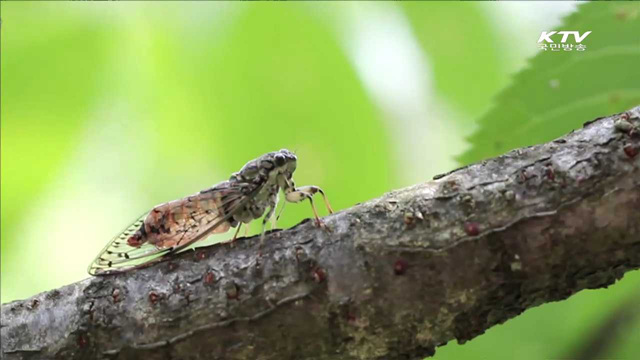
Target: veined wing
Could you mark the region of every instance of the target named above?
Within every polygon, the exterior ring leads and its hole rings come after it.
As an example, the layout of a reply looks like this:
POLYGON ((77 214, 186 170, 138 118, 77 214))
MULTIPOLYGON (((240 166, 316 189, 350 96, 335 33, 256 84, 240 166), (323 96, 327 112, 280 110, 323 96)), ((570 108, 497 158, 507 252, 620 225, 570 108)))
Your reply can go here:
POLYGON ((90 275, 104 275, 118 273, 137 268, 147 266, 161 259, 163 255, 176 252, 213 233, 220 233, 228 231, 230 225, 228 221, 234 213, 243 206, 260 191, 262 185, 251 185, 252 189, 247 189, 248 184, 223 183, 213 188, 185 198, 160 205, 149 212, 144 214, 122 232, 112 239, 91 264, 88 269, 90 275))

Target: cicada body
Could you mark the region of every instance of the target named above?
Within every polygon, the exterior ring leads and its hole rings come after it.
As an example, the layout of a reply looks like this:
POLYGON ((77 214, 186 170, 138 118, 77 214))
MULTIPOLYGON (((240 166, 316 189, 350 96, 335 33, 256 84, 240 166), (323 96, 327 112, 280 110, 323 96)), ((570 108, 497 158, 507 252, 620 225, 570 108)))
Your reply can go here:
POLYGON ((166 255, 177 252, 196 242, 213 234, 226 232, 232 227, 239 227, 261 217, 267 211, 263 221, 262 234, 264 237, 265 223, 272 218, 278 202, 280 189, 284 192, 286 201, 295 203, 309 198, 317 223, 319 218, 311 197, 318 191, 323 195, 328 211, 333 212, 321 189, 315 186, 309 186, 296 188, 292 178, 297 162, 296 156, 285 148, 279 151, 268 153, 247 163, 239 172, 232 174, 230 179, 190 196, 159 205, 143 215, 122 232, 113 238, 90 265, 87 272, 92 275, 103 275, 117 273, 146 266, 163 259, 166 255))

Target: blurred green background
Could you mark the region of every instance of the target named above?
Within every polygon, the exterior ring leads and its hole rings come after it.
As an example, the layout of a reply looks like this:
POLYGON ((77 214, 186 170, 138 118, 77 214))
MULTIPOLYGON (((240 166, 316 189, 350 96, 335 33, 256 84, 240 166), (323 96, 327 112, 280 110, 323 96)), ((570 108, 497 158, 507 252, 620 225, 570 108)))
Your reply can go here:
MULTIPOLYGON (((391 190, 427 180, 435 174, 518 147, 551 140, 591 119, 640 104, 640 6, 633 3, 327 3, 246 4, 242 3, 79 3, 1 2, 1 294, 2 304, 86 278, 85 268, 110 237, 153 205, 194 193, 226 178, 249 160, 269 151, 287 147, 299 154, 296 183, 323 186, 338 211, 391 190), (536 42, 542 30, 594 31, 585 41, 587 51, 551 53, 539 50, 536 42)), ((536 307, 462 346, 452 343, 437 350, 436 359, 528 359, 569 358, 624 304, 639 305, 640 274, 635 270, 609 289, 582 292, 565 301, 536 307)), ((631 360, 640 343, 640 319, 635 318, 601 357, 631 360)), ((288 206, 278 226, 288 227, 311 215, 307 206, 288 206)))

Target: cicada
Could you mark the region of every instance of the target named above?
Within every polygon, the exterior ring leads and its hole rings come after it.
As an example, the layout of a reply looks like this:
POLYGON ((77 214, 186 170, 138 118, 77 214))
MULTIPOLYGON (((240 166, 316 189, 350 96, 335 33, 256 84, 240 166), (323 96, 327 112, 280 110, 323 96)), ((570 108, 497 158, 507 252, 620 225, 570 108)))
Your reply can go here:
POLYGON ((314 186, 296 187, 292 177, 297 165, 297 157, 290 151, 284 149, 265 154, 245 164, 240 171, 233 173, 229 179, 202 191, 184 198, 157 205, 112 239, 89 266, 88 271, 90 275, 102 275, 118 273, 150 265, 186 248, 190 245, 213 234, 226 232, 233 227, 237 229, 231 241, 235 240, 242 225, 264 216, 262 222, 261 245, 264 238, 266 224, 270 220, 275 224, 274 213, 282 190, 286 201, 294 203, 309 199, 317 225, 322 225, 313 201, 313 194, 320 193, 329 212, 333 212, 327 198, 321 188, 314 186))

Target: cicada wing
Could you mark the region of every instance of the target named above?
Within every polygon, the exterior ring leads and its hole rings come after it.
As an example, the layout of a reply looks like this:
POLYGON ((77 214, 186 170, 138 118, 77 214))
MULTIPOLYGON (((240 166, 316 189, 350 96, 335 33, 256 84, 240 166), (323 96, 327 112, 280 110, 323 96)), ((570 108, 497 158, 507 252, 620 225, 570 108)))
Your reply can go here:
MULTIPOLYGON (((200 201, 204 201, 211 197, 216 196, 222 200, 218 203, 217 212, 210 209, 199 209, 189 212, 189 216, 184 218, 179 222, 174 222, 174 227, 167 233, 157 237, 154 242, 145 242, 138 246, 129 245, 128 238, 145 225, 145 219, 152 213, 148 211, 122 232, 112 239, 88 268, 89 275, 103 275, 119 273, 149 265, 169 253, 174 253, 207 236, 214 232, 223 232, 229 229, 228 221, 234 213, 246 204, 259 191, 262 186, 256 186, 250 192, 238 185, 228 184, 220 189, 214 188, 201 193, 200 201), (224 207, 227 211, 220 211, 224 207)), ((165 211, 171 212, 185 206, 185 202, 191 203, 190 197, 162 205, 166 207, 165 211)))
MULTIPOLYGON (((134 264, 136 259, 142 259, 148 256, 159 255, 160 249, 149 243, 145 243, 138 247, 134 247, 128 244, 128 238, 141 228, 144 224, 144 221, 150 212, 146 212, 134 222, 113 238, 102 250, 99 254, 89 266, 87 271, 91 275, 97 275, 105 273, 108 270, 124 270, 125 266, 118 266, 119 263, 126 262, 130 262, 130 266, 134 264)), ((167 253, 167 250, 162 251, 167 253)))
MULTIPOLYGON (((257 185, 253 184, 250 185, 252 189, 246 192, 246 187, 250 184, 237 184, 229 183, 230 187, 217 190, 225 193, 223 197, 225 199, 222 203, 229 206, 224 216, 209 217, 203 216, 206 221, 205 225, 197 228, 198 231, 193 232, 189 235, 185 235, 186 239, 181 239, 177 244, 170 249, 170 253, 175 253, 187 247, 195 242, 204 238, 215 232, 226 232, 230 227, 228 220, 239 210, 243 207, 260 191, 264 184, 257 185)), ((211 190, 216 192, 216 189, 211 190)))

